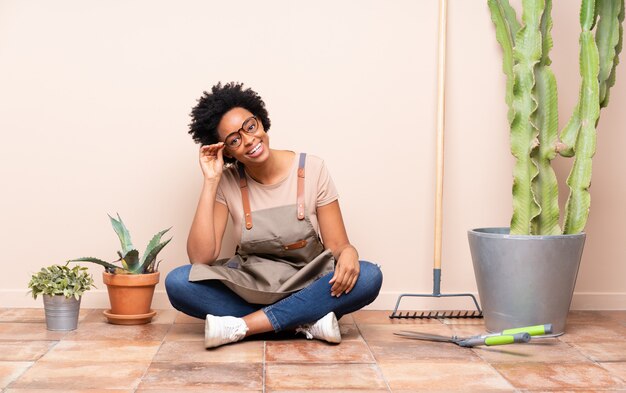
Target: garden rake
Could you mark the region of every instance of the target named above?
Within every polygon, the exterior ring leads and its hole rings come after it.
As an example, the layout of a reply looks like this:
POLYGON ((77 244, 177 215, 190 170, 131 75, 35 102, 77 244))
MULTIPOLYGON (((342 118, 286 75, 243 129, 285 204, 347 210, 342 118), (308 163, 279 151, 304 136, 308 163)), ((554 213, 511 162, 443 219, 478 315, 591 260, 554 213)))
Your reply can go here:
POLYGON ((446 39, 447 0, 439 0, 438 76, 437 129, 437 150, 436 157, 437 163, 435 213, 435 240, 433 282, 433 294, 401 294, 398 299, 390 318, 483 318, 482 311, 474 295, 469 293, 449 294, 441 294, 440 290, 441 274, 442 212, 443 188, 444 142, 445 98, 445 63, 446 39), (400 302, 403 297, 471 297, 477 310, 457 311, 439 311, 415 312, 398 312, 400 302))

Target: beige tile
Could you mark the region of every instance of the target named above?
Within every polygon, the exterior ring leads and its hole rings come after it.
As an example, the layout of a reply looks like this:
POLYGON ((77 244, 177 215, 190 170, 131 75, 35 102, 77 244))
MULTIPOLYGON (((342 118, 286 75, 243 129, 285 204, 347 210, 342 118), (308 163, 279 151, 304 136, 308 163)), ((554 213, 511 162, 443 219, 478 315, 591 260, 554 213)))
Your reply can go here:
POLYGON ((45 354, 49 349, 57 343, 56 341, 0 341, 0 361, 35 361, 45 354))
POLYGON ((384 362, 388 363, 397 362, 410 362, 426 360, 461 360, 469 362, 481 361, 481 359, 468 348, 464 348, 452 343, 447 343, 412 340, 407 340, 403 342, 395 341, 368 341, 367 343, 377 362, 384 362))
POLYGON ((204 324, 206 320, 193 317, 192 317, 181 312, 178 312, 174 323, 178 324, 181 323, 191 323, 204 324))
POLYGON ((79 341, 86 340, 90 341, 103 340, 107 341, 112 340, 118 340, 125 341, 129 340, 144 341, 161 341, 165 336, 171 325, 157 324, 153 324, 135 325, 131 326, 92 322, 93 323, 83 323, 79 325, 78 329, 69 333, 63 338, 64 340, 79 341))
POLYGON ((351 314, 355 323, 358 325, 365 324, 381 324, 404 325, 413 325, 436 324, 441 324, 441 321, 434 319, 395 319, 389 318, 392 312, 391 310, 360 310, 351 314))
POLYGON ((135 391, 132 389, 73 389, 69 390, 65 389, 14 389, 10 388, 6 390, 5 389, 4 393, 132 393, 135 391))
MULTIPOLYGON (((470 392, 475 392, 471 389, 457 388, 450 388, 443 385, 434 387, 430 387, 427 389, 414 388, 408 389, 395 389, 391 392, 396 393, 425 393, 430 392, 445 393, 470 392)), ((484 393, 520 393, 520 391, 516 389, 512 388, 498 388, 494 389, 488 388, 484 388, 475 391, 477 392, 484 393)))
POLYGON ((530 393, 616 393, 620 392, 621 393, 626 392, 626 389, 584 389, 566 390, 558 389, 556 390, 517 390, 517 392, 530 393))
POLYGON ((353 317, 352 315, 354 314, 349 314, 342 316, 338 321, 340 325, 350 325, 355 324, 355 322, 353 317))
POLYGON ((264 341, 244 341, 207 350, 201 341, 166 341, 162 345, 153 361, 164 362, 192 362, 215 363, 228 363, 232 362, 253 363, 262 363, 264 354, 264 341))
POLYGON ((262 390, 263 368, 262 363, 185 363, 163 362, 153 362, 138 388, 143 389, 175 389, 179 391, 186 391, 188 387, 226 391, 233 390, 262 390))
MULTIPOLYGON (((213 388, 201 387, 193 387, 187 386, 184 388, 184 392, 210 393, 221 393, 227 390, 222 387, 213 388)), ((136 393, 181 393, 180 389, 175 388, 173 389, 140 389, 136 390, 136 393)), ((263 389, 239 390, 237 389, 233 390, 228 388, 227 392, 230 393, 263 393, 263 389)))
POLYGON ((403 342, 405 343, 413 340, 401 337, 394 334, 398 332, 405 331, 433 334, 448 336, 452 336, 452 330, 447 325, 440 324, 425 324, 413 326, 409 325, 399 325, 391 324, 387 325, 373 324, 365 324, 357 325, 362 337, 367 341, 390 341, 403 342))
POLYGON ((15 380, 21 375, 30 367, 35 363, 31 362, 20 362, 4 361, 0 361, 0 389, 7 387, 9 384, 15 380))
MULTIPOLYGON (((178 311, 171 309, 158 309, 156 315, 152 318, 151 324, 172 324, 177 317, 178 311)), ((108 319, 104 315, 103 313, 106 309, 93 309, 92 312, 87 315, 83 321, 87 323, 94 322, 104 323, 108 323, 108 319)))
POLYGON ((82 322, 89 323, 108 323, 108 322, 107 318, 102 314, 105 309, 91 309, 90 311, 83 320, 82 322))
POLYGON ((585 342, 597 342, 618 341, 622 341, 626 340, 626 326, 621 325, 614 322, 595 324, 590 323, 570 324, 566 326, 565 334, 559 337, 559 339, 565 342, 572 342, 576 343, 585 342))
MULTIPOLYGON (((606 363, 601 363, 601 366, 607 370, 613 375, 618 377, 623 381, 626 383, 626 362, 608 362, 606 363)), ((626 388, 626 385, 623 387, 626 388)))
POLYGON ((204 323, 200 324, 192 323, 183 323, 177 324, 177 323, 172 325, 169 331, 165 337, 165 341, 204 341, 204 330, 205 328, 204 323))
POLYGON ((266 344, 266 362, 280 363, 375 363, 367 345, 361 341, 345 341, 338 345, 334 345, 316 340, 304 340, 306 341, 288 342, 276 342, 268 341, 266 344))
POLYGON ((12 388, 49 389, 60 389, 64 390, 79 389, 135 389, 142 377, 148 367, 148 363, 131 362, 101 363, 69 362, 51 362, 39 361, 28 370, 11 385, 12 388))
POLYGON ((626 310, 618 310, 616 311, 603 311, 599 312, 603 315, 605 315, 608 317, 612 320, 614 320, 622 324, 626 324, 626 310))
POLYGON ((381 373, 376 364, 291 364, 269 363, 266 367, 266 389, 270 391, 315 389, 328 390, 352 389, 358 391, 369 390, 381 390, 387 388, 381 373))
POLYGON ((342 338, 342 342, 349 341, 364 341, 357 326, 353 324, 340 324, 339 326, 342 338))
POLYGON ((447 319, 442 319, 441 322, 448 325, 478 325, 483 326, 482 330, 485 330, 484 326, 485 322, 483 318, 445 318, 447 319))
POLYGON ((151 324, 174 324, 175 320, 179 313, 177 310, 171 309, 157 309, 157 314, 153 318, 151 324))
POLYGON ((448 324, 451 330, 453 335, 460 337, 470 337, 470 336, 486 334, 488 333, 484 325, 482 324, 448 324))
POLYGON ((147 363, 151 362, 159 349, 162 341, 142 341, 112 340, 88 341, 84 340, 78 341, 62 340, 44 356, 41 361, 61 361, 104 362, 142 362, 147 363))
POLYGON ((380 367, 390 387, 393 392, 405 390, 412 391, 469 391, 473 392, 502 391, 514 390, 512 386, 490 366, 486 363, 478 361, 474 362, 460 361, 423 361, 421 362, 395 362, 391 363, 379 362, 380 367))
MULTIPOLYGON (((45 313, 43 308, 11 308, 0 310, 0 322, 30 323, 45 323, 45 313)), ((79 312, 79 321, 82 321, 91 311, 91 309, 85 309, 81 308, 79 312)), ((41 301, 38 297, 37 302, 41 301)))
POLYGON ((5 340, 22 341, 27 340, 50 341, 59 340, 68 334, 68 332, 62 331, 48 331, 44 323, 17 323, 9 322, 7 323, 0 323, 0 340, 5 340))
POLYGON ((612 315, 618 315, 607 311, 599 311, 577 310, 573 310, 568 313, 567 321, 567 325, 574 324, 595 324, 610 323, 615 321, 612 317, 612 315))
POLYGON ((302 389, 295 390, 289 389, 285 390, 281 389, 280 390, 270 389, 266 389, 265 393, 363 393, 388 393, 391 391, 388 389, 373 389, 359 388, 358 390, 348 389, 312 389, 308 388, 300 390, 302 389))
MULTIPOLYGON (((437 386, 436 388, 422 389, 417 388, 407 389, 395 389, 391 392, 396 393, 425 393, 433 391, 439 393, 454 393, 466 391, 471 391, 473 390, 456 389, 452 388, 448 388, 445 386, 437 386)), ((484 393, 522 393, 518 390, 513 388, 508 388, 500 389, 502 388, 494 389, 488 389, 487 388, 483 389, 477 390, 477 392, 484 393)))
POLYGON ((544 389, 548 390, 563 389, 592 389, 625 388, 624 384, 616 377, 599 366, 590 362, 582 363, 550 364, 552 363, 527 363, 496 363, 492 366, 509 381, 514 387, 524 389, 544 389))
POLYGON ((581 342, 571 342, 570 345, 571 345, 585 355, 594 361, 599 362, 607 362, 626 361, 626 342, 601 342, 597 343, 581 342))
POLYGON ((489 363, 514 362, 541 362, 558 363, 589 362, 588 358, 571 346, 556 339, 536 339, 528 343, 487 347, 483 346, 473 348, 472 351, 489 363))

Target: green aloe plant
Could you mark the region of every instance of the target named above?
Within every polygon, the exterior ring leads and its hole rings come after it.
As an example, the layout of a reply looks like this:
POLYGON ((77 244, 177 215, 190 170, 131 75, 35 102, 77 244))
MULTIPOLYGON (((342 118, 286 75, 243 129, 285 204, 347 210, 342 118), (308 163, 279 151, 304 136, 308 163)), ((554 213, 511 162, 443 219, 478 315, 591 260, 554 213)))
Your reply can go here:
POLYGON ((107 272, 115 274, 145 274, 157 272, 160 261, 156 261, 157 255, 171 240, 171 238, 161 243, 162 236, 172 228, 169 228, 159 232, 151 239, 142 257, 140 257, 137 249, 133 246, 129 232, 118 213, 117 220, 109 215, 113 228, 120 240, 122 250, 117 252, 120 258, 113 262, 121 262, 121 267, 100 259, 91 257, 85 257, 71 260, 68 262, 92 262, 104 266, 107 272))
POLYGON ((579 61, 581 84, 578 102, 565 127, 559 133, 556 79, 550 67, 549 52, 553 45, 551 36, 552 20, 551 16, 552 0, 522 0, 523 12, 521 23, 507 0, 487 0, 492 20, 496 28, 496 37, 503 50, 503 70, 507 77, 505 100, 509 107, 508 116, 511 135, 511 151, 515 158, 513 193, 513 215, 511 221, 511 235, 548 235, 581 233, 584 228, 589 214, 592 159, 595 152, 597 126, 601 108, 608 105, 610 89, 615 83, 616 68, 623 38, 624 0, 582 0, 580 14, 581 27, 579 61), (565 207, 563 228, 559 226, 558 183, 550 162, 558 155, 575 158, 567 181, 570 191, 565 207))

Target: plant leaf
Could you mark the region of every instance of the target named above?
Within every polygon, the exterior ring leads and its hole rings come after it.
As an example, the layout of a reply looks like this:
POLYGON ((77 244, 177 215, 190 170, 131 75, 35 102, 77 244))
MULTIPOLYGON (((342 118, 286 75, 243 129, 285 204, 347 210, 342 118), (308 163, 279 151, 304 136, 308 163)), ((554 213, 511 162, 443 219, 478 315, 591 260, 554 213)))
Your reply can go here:
POLYGON ((134 249, 131 239, 130 234, 126 227, 118 213, 118 216, 119 221, 108 215, 111 221, 112 226, 118 237, 120 241, 122 249, 122 254, 127 254, 130 250, 134 249))
POLYGON ((150 253, 159 243, 163 235, 171 229, 171 227, 170 227, 155 234, 148 244, 144 253, 141 258, 140 263, 142 265, 144 265, 144 263, 147 257, 150 253))
POLYGON ((98 264, 107 268, 116 269, 120 269, 120 267, 112 264, 108 262, 101 260, 97 258, 89 257, 82 257, 84 258, 80 258, 67 261, 68 262, 89 262, 98 264))
POLYGON ((158 254, 172 239, 171 238, 159 244, 152 249, 146 258, 144 262, 141 267, 141 272, 146 272, 146 271, 149 266, 156 258, 158 254))
POLYGON ((139 262, 139 254, 138 250, 134 249, 127 252, 124 256, 122 260, 122 264, 124 265, 127 270, 133 273, 140 273, 141 266, 139 262))

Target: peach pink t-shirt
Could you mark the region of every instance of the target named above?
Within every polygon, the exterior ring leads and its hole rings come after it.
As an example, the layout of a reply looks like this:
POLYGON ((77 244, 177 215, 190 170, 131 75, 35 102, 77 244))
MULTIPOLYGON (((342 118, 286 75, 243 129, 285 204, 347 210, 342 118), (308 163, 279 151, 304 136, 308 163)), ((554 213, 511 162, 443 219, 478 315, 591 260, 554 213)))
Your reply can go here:
MULTIPOLYGON (((315 230, 319 233, 319 228, 316 211, 318 207, 326 205, 338 199, 338 193, 324 162, 321 158, 307 153, 305 167, 305 210, 315 230)), ((251 212, 258 210, 287 205, 295 205, 297 194, 297 173, 300 153, 295 153, 291 168, 287 176, 275 184, 267 185, 258 182, 247 175, 251 212)), ((224 170, 217 189, 216 201, 227 206, 233 221, 236 239, 240 243, 243 215, 243 209, 237 168, 233 166, 224 170)), ((294 208, 294 220, 298 219, 294 208)))

